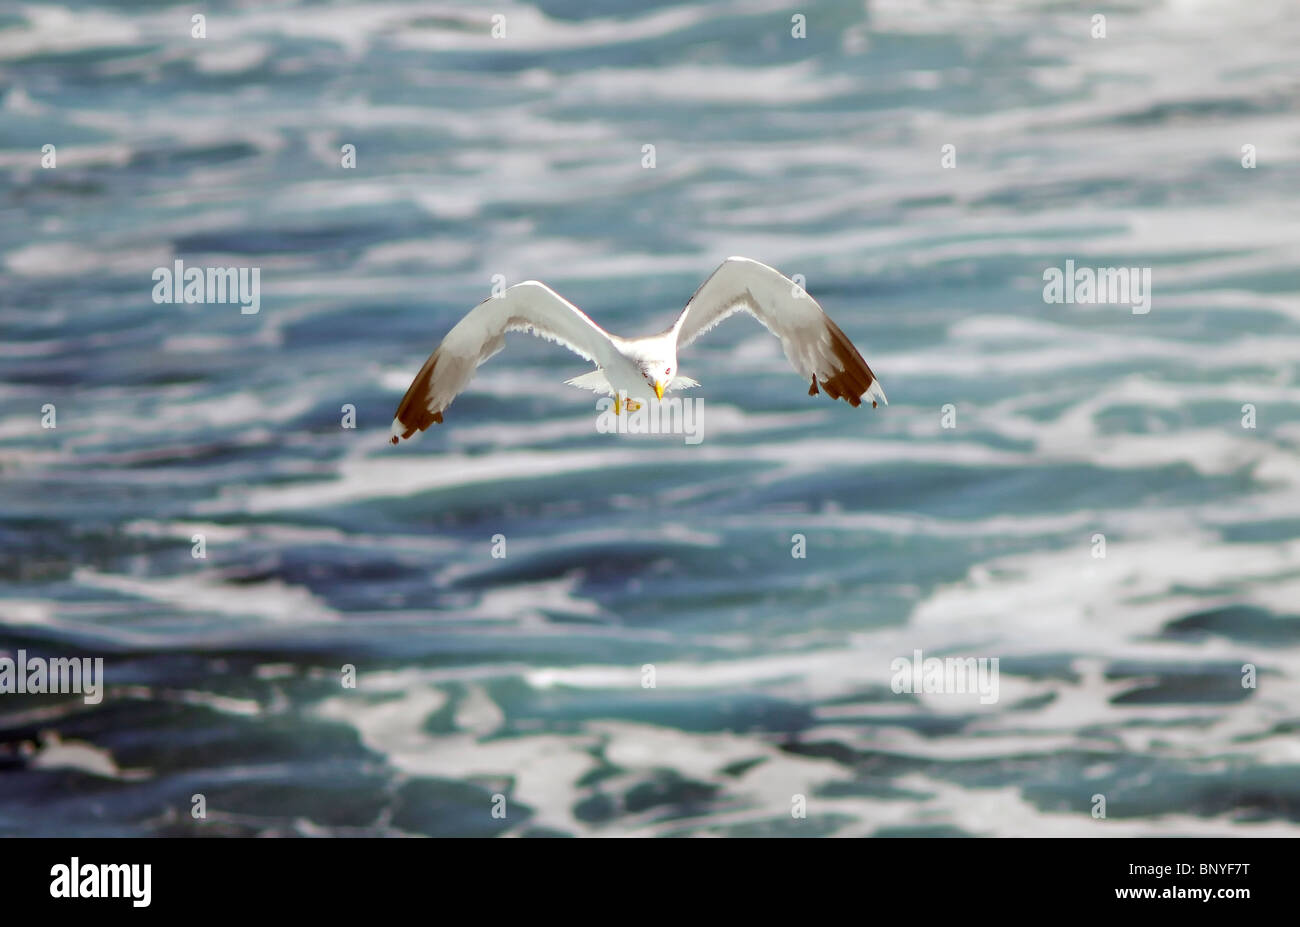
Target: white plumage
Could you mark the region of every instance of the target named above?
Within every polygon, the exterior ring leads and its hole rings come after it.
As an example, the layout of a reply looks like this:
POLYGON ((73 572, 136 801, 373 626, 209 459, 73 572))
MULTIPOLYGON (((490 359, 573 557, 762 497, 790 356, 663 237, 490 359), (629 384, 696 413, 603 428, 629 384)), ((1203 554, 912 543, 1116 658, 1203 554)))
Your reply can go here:
POLYGON ((503 348, 506 332, 527 331, 560 344, 597 365, 595 370, 565 382, 576 387, 641 401, 670 390, 699 386, 698 382, 678 374, 676 352, 736 312, 748 312, 780 339, 786 356, 797 372, 810 381, 809 395, 822 391, 832 398, 844 398, 855 407, 869 397, 873 406, 887 400, 875 377, 855 347, 813 299, 788 278, 771 267, 743 257, 728 258, 698 289, 670 329, 657 335, 626 339, 605 331, 578 308, 538 281, 525 281, 479 304, 455 325, 424 364, 401 401, 392 426, 393 444, 444 419, 441 415, 471 379, 478 366, 503 348))

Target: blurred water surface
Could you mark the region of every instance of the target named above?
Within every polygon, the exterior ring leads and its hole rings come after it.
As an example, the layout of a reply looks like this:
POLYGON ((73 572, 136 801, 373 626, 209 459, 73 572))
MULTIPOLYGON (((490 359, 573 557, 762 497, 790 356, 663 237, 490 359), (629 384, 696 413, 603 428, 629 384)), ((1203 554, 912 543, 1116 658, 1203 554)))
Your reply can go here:
POLYGON ((1283 2, 1109 3, 1087 12, 1050 2, 799 3, 808 37, 791 38, 791 6, 775 2, 436 4, 390 3, 206 3, 207 39, 191 38, 191 8, 139 3, 10 6, 0 26, 0 650, 106 657, 105 699, 0 695, 0 834, 154 834, 1294 834, 1300 831, 1300 328, 1299 7, 1283 2), (659 331, 721 258, 741 253, 806 277, 808 289, 864 351, 892 400, 878 411, 810 398, 772 339, 750 320, 734 320, 681 355, 682 372, 703 382, 705 441, 597 434, 592 397, 561 384, 587 366, 556 347, 516 335, 433 430, 396 449, 386 442, 395 404, 429 350, 493 282, 542 278, 617 333, 659 331), (1000 700, 892 693, 890 661, 914 652, 1001 658, 1000 700), (1153 268, 1152 310, 1044 303, 1042 272, 1065 263, 1153 268), (261 268, 261 308, 153 303, 152 270, 185 264, 261 268), (1107 38, 1090 36, 1092 12, 1107 15, 1107 38), (1242 664, 1258 666, 1258 688, 1242 688, 1242 664), (57 146, 57 169, 39 167, 44 144, 57 146), (208 820, 189 815, 196 793, 207 796, 208 820), (340 687, 342 665, 357 667, 357 688, 340 687))

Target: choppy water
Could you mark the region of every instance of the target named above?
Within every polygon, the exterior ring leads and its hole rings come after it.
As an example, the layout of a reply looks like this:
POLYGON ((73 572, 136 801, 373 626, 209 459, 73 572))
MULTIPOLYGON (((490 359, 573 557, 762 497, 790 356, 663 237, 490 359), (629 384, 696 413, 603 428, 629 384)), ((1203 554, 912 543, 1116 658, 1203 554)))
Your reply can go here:
POLYGON ((208 39, 190 38, 190 8, 92 4, 9 8, 0 28, 0 650, 106 658, 105 699, 0 695, 0 834, 1294 834, 1300 831, 1300 270, 1300 9, 1289 3, 1109 3, 1105 40, 1070 3, 802 3, 808 38, 792 39, 789 3, 545 3, 508 7, 504 40, 480 4, 206 4, 208 39), (583 362, 519 335, 448 412, 446 424, 397 449, 385 443, 396 400, 439 337, 502 276, 544 279, 616 332, 661 329, 712 267, 739 253, 797 273, 878 371, 892 404, 876 412, 812 398, 758 325, 735 320, 682 355, 682 372, 704 382, 705 441, 597 435, 592 397, 561 385, 583 362), (261 309, 153 303, 151 272, 175 261, 261 268, 261 309), (1000 700, 893 693, 890 662, 914 652, 1000 658, 1000 700), (1152 267, 1152 310, 1044 303, 1042 273, 1065 263, 1152 267), (340 168, 341 145, 356 145, 357 168, 340 168), (1243 663, 1258 666, 1258 688, 1242 688, 1243 663), (40 168, 42 145, 56 144, 57 168, 40 168), (343 404, 356 406, 358 428, 340 428, 343 404), (340 686, 342 665, 357 667, 358 688, 340 686))

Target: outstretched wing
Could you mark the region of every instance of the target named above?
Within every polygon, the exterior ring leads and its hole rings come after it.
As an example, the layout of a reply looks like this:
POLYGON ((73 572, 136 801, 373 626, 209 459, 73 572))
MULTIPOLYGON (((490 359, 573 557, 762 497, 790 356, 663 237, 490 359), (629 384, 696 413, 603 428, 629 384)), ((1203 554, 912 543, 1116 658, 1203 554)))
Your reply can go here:
POLYGON ((742 257, 729 257, 697 290, 675 323, 679 350, 739 310, 749 313, 781 340, 785 354, 798 373, 811 381, 809 395, 817 394, 819 386, 832 399, 844 398, 855 407, 869 397, 873 407, 888 400, 871 370, 850 340, 807 293, 791 280, 767 265, 742 257))
POLYGON ((423 365, 400 402, 392 427, 392 444, 426 429, 430 424, 443 421, 442 413, 470 381, 477 367, 503 348, 505 333, 512 331, 526 331, 561 344, 587 360, 604 365, 611 349, 610 337, 583 312, 540 282, 527 281, 508 288, 501 296, 487 299, 464 316, 451 330, 423 365))

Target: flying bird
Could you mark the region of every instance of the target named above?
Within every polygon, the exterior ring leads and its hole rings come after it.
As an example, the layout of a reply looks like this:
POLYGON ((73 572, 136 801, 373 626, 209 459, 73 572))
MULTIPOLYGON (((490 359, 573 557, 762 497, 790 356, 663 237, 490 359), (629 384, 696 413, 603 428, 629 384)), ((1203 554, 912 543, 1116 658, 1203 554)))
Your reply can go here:
POLYGON ((542 283, 531 279, 508 288, 499 296, 488 298, 462 317, 425 362, 399 404, 392 426, 392 444, 443 420, 443 413, 469 382, 477 367, 502 349, 506 332, 525 331, 560 344, 597 366, 594 371, 566 381, 569 385, 615 396, 615 413, 636 408, 652 394, 660 400, 667 391, 700 386, 696 381, 679 374, 676 352, 738 311, 750 314, 781 340, 785 354, 797 372, 810 381, 809 396, 823 392, 832 399, 843 398, 855 407, 869 397, 873 407, 888 400, 873 373, 849 338, 796 283, 769 266, 742 256, 726 259, 697 290, 672 326, 660 334, 626 339, 605 331, 583 312, 542 283))

